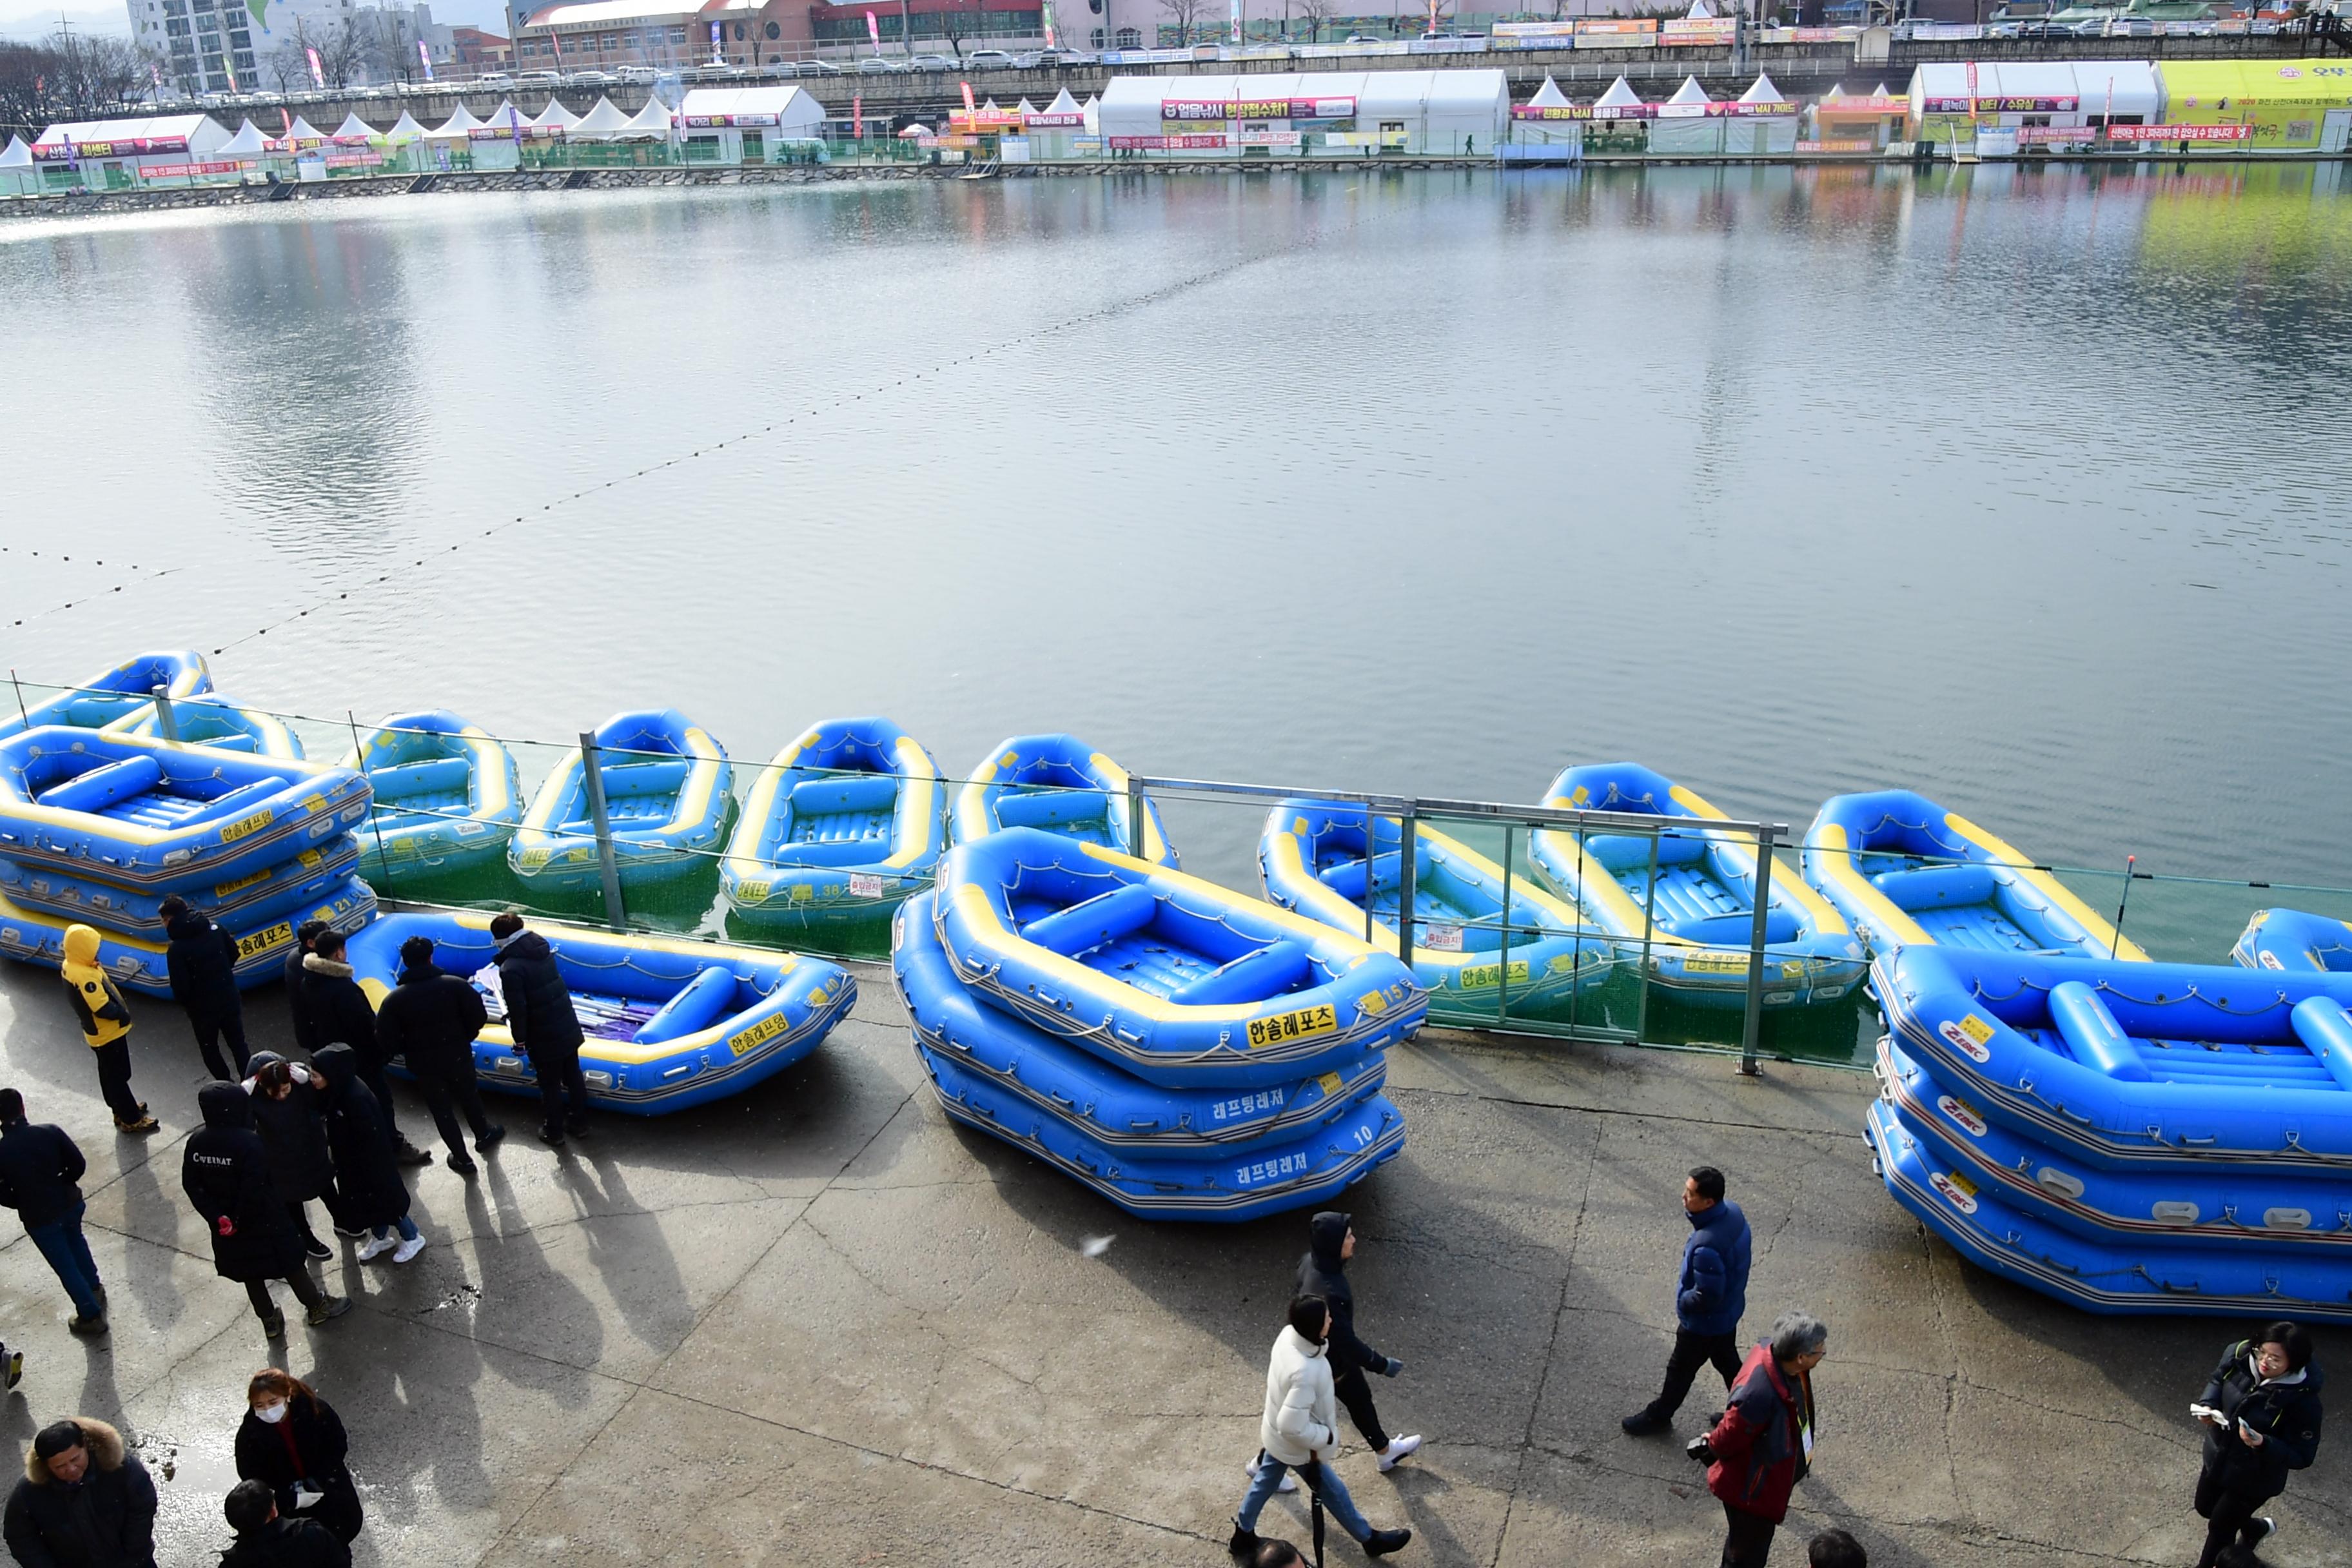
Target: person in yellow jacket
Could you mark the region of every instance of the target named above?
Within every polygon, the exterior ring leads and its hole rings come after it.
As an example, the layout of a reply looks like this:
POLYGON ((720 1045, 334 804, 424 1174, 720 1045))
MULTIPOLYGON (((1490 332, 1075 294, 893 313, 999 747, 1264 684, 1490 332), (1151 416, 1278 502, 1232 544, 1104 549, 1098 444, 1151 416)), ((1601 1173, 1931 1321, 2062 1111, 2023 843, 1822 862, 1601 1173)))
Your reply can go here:
POLYGON ((70 924, 63 936, 64 959, 59 969, 86 1041, 96 1058, 101 1090, 121 1131, 143 1134, 157 1131, 158 1123, 131 1089, 131 1068, 128 1038, 132 1023, 121 992, 97 963, 101 940, 99 931, 87 924, 70 924))

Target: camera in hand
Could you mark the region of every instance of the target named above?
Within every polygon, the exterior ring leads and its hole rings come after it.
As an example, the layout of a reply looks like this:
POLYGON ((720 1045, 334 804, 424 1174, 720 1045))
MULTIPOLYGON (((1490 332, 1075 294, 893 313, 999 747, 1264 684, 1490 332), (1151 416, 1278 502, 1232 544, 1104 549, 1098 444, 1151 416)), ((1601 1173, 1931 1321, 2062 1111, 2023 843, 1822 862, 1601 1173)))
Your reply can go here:
POLYGON ((1710 1466, 1715 1462, 1717 1457, 1709 1443, 1707 1436, 1704 1434, 1690 1440, 1685 1447, 1685 1454, 1696 1462, 1710 1466))

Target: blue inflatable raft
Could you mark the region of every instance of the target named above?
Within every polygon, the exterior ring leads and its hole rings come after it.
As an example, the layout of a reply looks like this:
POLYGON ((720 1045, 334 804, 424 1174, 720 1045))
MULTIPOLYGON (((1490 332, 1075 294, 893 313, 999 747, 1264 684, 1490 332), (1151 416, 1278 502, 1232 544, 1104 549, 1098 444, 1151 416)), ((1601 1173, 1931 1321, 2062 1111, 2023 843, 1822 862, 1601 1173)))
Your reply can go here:
POLYGON ((2352 922, 2294 910, 2276 909, 2257 911, 2232 949, 2233 960, 2243 966, 2281 972, 2352 973, 2352 922))
MULTIPOLYGON (((319 848, 299 850, 290 858, 217 884, 184 890, 177 894, 190 908, 226 927, 256 928, 294 910, 340 900, 362 857, 358 841, 347 833, 324 842, 319 848)), ((157 942, 165 941, 165 922, 159 910, 165 893, 119 887, 98 879, 74 877, 48 867, 0 858, 0 893, 24 909, 68 921, 80 921, 157 942)))
POLYGON ((363 770, 372 785, 374 804, 365 837, 370 872, 380 876, 430 875, 467 869, 502 858, 521 819, 522 801, 516 762, 509 749, 479 728, 446 710, 394 715, 365 734, 343 765, 363 770))
MULTIPOLYGON (((1039 828, 1124 853, 1135 852, 1128 773, 1116 763, 1069 734, 1015 736, 1000 742, 959 789, 952 811, 954 841, 967 844, 1003 828, 1039 828)), ((1145 796, 1140 858, 1171 868, 1180 859, 1166 839, 1157 805, 1145 796)))
POLYGON ((257 757, 104 731, 45 727, 0 740, 0 856, 156 894, 215 887, 324 845, 364 819, 371 799, 366 780, 352 770, 288 758, 257 757))
POLYGON ((912 893, 928 886, 945 843, 945 786, 931 753, 887 719, 869 717, 820 721, 782 750, 756 779, 720 868, 720 892, 736 916, 757 926, 806 928, 884 918, 912 893))
MULTIPOLYGON (((837 964, 789 953, 533 922, 553 950, 586 1036, 580 1058, 592 1100, 609 1109, 647 1115, 667 1113, 739 1093, 809 1055, 855 1003, 856 983, 837 964)), ((535 1075, 501 1021, 488 913, 452 911, 386 915, 352 939, 345 951, 358 982, 377 1005, 397 982, 400 943, 419 933, 436 942, 436 966, 476 980, 494 1021, 474 1042, 477 1074, 484 1086, 516 1093, 537 1093, 535 1075)))
MULTIPOLYGON (((680 879, 716 864, 730 805, 731 768, 724 751, 708 733, 674 710, 616 714, 596 729, 600 773, 618 871, 624 887, 680 879)), ((532 888, 581 892, 600 887, 600 866, 580 756, 575 752, 557 765, 541 787, 509 847, 509 862, 515 874, 532 888)))
MULTIPOLYGON (((1435 1005, 1539 1016, 1565 1012, 1577 992, 1604 981, 1616 966, 1617 948, 1604 934, 1586 930, 1572 910, 1523 876, 1513 883, 1496 863, 1428 824, 1415 825, 1412 972, 1435 1005)), ((1354 804, 1292 798, 1270 811, 1259 846, 1260 874, 1267 897, 1275 903, 1351 934, 1365 932, 1369 902, 1374 929, 1396 942, 1402 864, 1402 829, 1395 820, 1375 818, 1368 854, 1366 807, 1354 804)))
POLYGON ((2116 1244, 2089 1240, 2010 1205, 2001 1194, 1934 1163, 1933 1155, 1884 1100, 1869 1109, 1866 1131, 1879 1172, 1893 1197, 1964 1257, 1983 1268, 2088 1310, 2103 1314, 2352 1319, 2352 1274, 2338 1257, 2279 1249, 2156 1248, 2141 1242, 2116 1244))
POLYGON ((935 930, 932 892, 907 900, 892 932, 894 977, 919 1044, 1108 1148, 1152 1152, 1160 1157, 1216 1157, 1272 1142, 1295 1142, 1312 1130, 1333 1123, 1382 1088, 1387 1071, 1384 1052, 1365 1050, 1328 1071, 1287 1084, 1245 1089, 1214 1086, 1174 1088, 1142 1081, 1084 1050, 978 1002, 960 982, 935 930))
MULTIPOLYGON (((1530 835, 1529 861, 1548 884, 1577 907, 1588 922, 1621 941, 1636 963, 1646 952, 1648 983, 1677 1000, 1700 1006, 1745 1007, 1755 921, 1756 847, 1702 826, 1728 818, 1703 796, 1638 763, 1619 763, 1568 768, 1556 779, 1544 804, 1555 809, 1630 813, 1694 826, 1663 828, 1654 837, 1541 828, 1530 835)), ((1777 859, 1767 899, 1763 1005, 1781 1008, 1831 1002, 1849 994, 1866 973, 1864 949, 1844 917, 1788 866, 1777 859)))
POLYGON ((76 686, 37 700, 27 700, 23 711, 12 710, 0 718, 0 738, 44 726, 100 729, 152 706, 152 689, 163 686, 170 700, 183 700, 211 689, 211 677, 205 658, 192 650, 145 654, 133 658, 76 686))
MULTIPOLYGON (((248 708, 218 692, 205 692, 172 702, 174 736, 181 743, 264 757, 300 759, 305 755, 300 741, 280 718, 264 711, 248 708)), ((161 739, 163 732, 160 718, 152 702, 106 725, 107 732, 161 739)))
POLYGON ((2222 1166, 2296 1175, 2316 1183, 2306 1208, 2330 1215, 2352 1190, 2352 977, 2230 968, 2021 955, 1923 944, 1878 958, 1873 984, 1901 1052, 1990 1121, 2104 1169, 2208 1171, 2222 1166))
POLYGON ((1427 994, 1402 963, 1354 937, 1186 874, 1036 829, 1009 828, 956 848, 942 864, 935 924, 961 980, 988 1002, 1151 1082, 1265 1087, 1291 1083, 1411 1036, 1426 1015, 1427 994))
MULTIPOLYGON (((372 889, 356 878, 348 877, 332 885, 327 897, 273 919, 222 921, 223 926, 236 941, 236 983, 244 990, 281 977, 298 924, 318 918, 345 932, 360 930, 375 916, 376 900, 372 889)), ((68 924, 89 922, 26 909, 0 897, 0 955, 45 967, 54 973, 63 958, 63 935, 68 924)), ((151 996, 170 997, 165 943, 99 928, 101 936, 98 963, 122 985, 151 996)))
POLYGON ((1825 803, 1808 832, 1803 852, 1804 878, 1843 914, 1874 954, 1895 945, 1934 943, 2011 953, 2042 953, 2146 961, 2147 955, 2050 874, 2009 844, 1978 826, 1909 791, 1885 791, 1836 796, 1825 803))

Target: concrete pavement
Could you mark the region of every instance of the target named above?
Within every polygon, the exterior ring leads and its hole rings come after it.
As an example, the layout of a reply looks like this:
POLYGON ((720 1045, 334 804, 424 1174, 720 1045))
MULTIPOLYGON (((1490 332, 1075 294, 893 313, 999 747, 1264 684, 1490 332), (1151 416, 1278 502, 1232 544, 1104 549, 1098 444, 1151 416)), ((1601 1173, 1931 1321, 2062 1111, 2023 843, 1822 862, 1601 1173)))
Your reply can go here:
MULTIPOLYGON (((515 1134, 471 1184, 436 1165, 413 1174, 416 1217, 434 1245, 404 1268, 341 1256, 323 1272, 360 1310, 322 1330, 293 1329, 287 1357, 343 1415, 370 1518, 356 1561, 376 1564, 1216 1564, 1252 1452, 1265 1365, 1304 1238, 1304 1215, 1233 1228, 1137 1223, 1007 1147, 955 1128, 930 1103, 885 971, 863 968, 858 1009, 807 1064, 738 1100, 652 1121, 601 1117, 594 1138, 559 1156, 530 1141, 531 1108, 492 1099, 515 1134)), ((1757 1231, 1748 1334, 1798 1305, 1831 1324, 1831 1356, 1818 1375, 1822 1442, 1790 1531, 1845 1524, 1882 1563, 2190 1563, 2202 1531, 2188 1508, 2197 1443, 2186 1409, 2234 1323, 2088 1319, 1966 1268, 1884 1196, 1856 1129, 1872 1084, 1858 1073, 1782 1066, 1744 1081, 1719 1058, 1432 1036, 1395 1055, 1391 1090, 1412 1129, 1406 1152, 1354 1192, 1360 1328, 1407 1370, 1374 1391, 1393 1426, 1428 1436, 1423 1455, 1384 1478, 1350 1432, 1341 1471, 1372 1521, 1416 1530, 1400 1563, 1455 1564, 1713 1563, 1721 1520, 1680 1443, 1699 1428, 1707 1374, 1671 1439, 1626 1439, 1616 1422, 1654 1393, 1668 1346, 1683 1172, 1702 1160, 1725 1168, 1757 1231)), ((79 1410, 122 1425, 159 1478, 164 1565, 212 1563, 245 1380, 271 1358, 239 1287, 217 1279, 178 1176, 203 1069, 175 1010, 136 1001, 135 1084, 166 1127, 152 1140, 117 1138, 54 979, 16 965, 0 973, 0 1074, 88 1154, 90 1241, 113 1295, 113 1334, 92 1344, 68 1336, 64 1294, 13 1220, 0 1220, 0 1337, 28 1352, 25 1385, 0 1407, 0 1434, 20 1446, 42 1422, 79 1410)), ((2352 1564, 2352 1472, 2341 1436, 2282 1501, 2276 1564, 2352 1564)), ((285 1048, 284 999, 273 987, 247 999, 253 1043, 285 1048)), ((1279 1499, 1260 1528, 1303 1540, 1304 1509, 1279 1499)), ((2352 1365, 2352 1334, 2320 1332, 2321 1361, 2352 1365)), ((422 1143, 432 1125, 404 1089, 402 1124, 422 1143)), ((1362 1561, 1335 1534, 1332 1563, 1362 1561)))

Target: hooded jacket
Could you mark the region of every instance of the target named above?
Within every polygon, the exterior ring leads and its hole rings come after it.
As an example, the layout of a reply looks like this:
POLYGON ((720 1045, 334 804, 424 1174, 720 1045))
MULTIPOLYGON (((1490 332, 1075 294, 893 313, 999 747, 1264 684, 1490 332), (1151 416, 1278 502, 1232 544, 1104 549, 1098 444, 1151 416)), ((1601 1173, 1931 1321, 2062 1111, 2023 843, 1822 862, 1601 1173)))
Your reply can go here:
POLYGON ((498 963, 508 1026, 519 1047, 534 1058, 545 1052, 558 1058, 581 1047, 584 1037, 551 946, 538 933, 526 930, 510 940, 499 952, 498 963))
POLYGON ((304 1265, 304 1247, 270 1176, 268 1154, 254 1126, 249 1098, 238 1084, 213 1083, 199 1089, 198 1103, 205 1123, 186 1141, 183 1163, 183 1188, 210 1234, 216 1272, 224 1278, 244 1283, 285 1278, 304 1265))
POLYGON ((257 1530, 244 1534, 220 1556, 220 1568, 350 1568, 352 1558, 347 1545, 324 1525, 305 1516, 281 1516, 257 1530))
POLYGON ((444 1079, 473 1075, 472 1042, 488 1021, 484 1001, 470 981, 429 964, 402 970, 397 986, 384 997, 376 1017, 377 1044, 385 1058, 401 1058, 417 1077, 444 1079))
POLYGON ((1352 1217, 1346 1212, 1327 1211, 1315 1215, 1309 1223, 1310 1249, 1300 1261, 1296 1295, 1322 1297, 1333 1319, 1325 1352, 1334 1378, 1356 1372, 1384 1371, 1389 1358, 1360 1339, 1354 1329, 1352 1292, 1340 1254, 1352 1217))
POLYGON ((375 1040, 374 1009, 352 976, 352 965, 312 952, 303 955, 302 998, 314 1044, 310 1048, 314 1058, 323 1047, 339 1043, 352 1046, 372 1063, 381 1063, 375 1040))
POLYGON ((1728 1405, 1706 1438, 1717 1457, 1706 1473, 1709 1491, 1727 1505, 1778 1523, 1784 1520, 1793 1489, 1808 1469, 1804 1438, 1815 1423, 1810 1379, 1783 1372, 1767 1341, 1752 1349, 1730 1391, 1728 1405))
POLYGON ((288 999, 292 1030, 296 1044, 305 1055, 314 1052, 324 1041, 317 1036, 304 986, 305 973, 303 963, 310 952, 299 942, 284 964, 284 989, 288 999))
POLYGON ((87 1166, 79 1149, 63 1130, 52 1124, 35 1124, 20 1120, 0 1124, 0 1205, 15 1208, 26 1230, 70 1217, 83 1202, 78 1184, 87 1166))
POLYGON ((1321 1344, 1308 1340, 1286 1323, 1274 1344, 1270 1358, 1261 1429, 1261 1445, 1269 1456, 1287 1465, 1297 1466, 1317 1459, 1335 1459, 1338 1454, 1337 1405, 1331 1367, 1321 1344))
MULTIPOLYGON (((272 1098, 248 1079, 251 1113, 267 1158, 272 1182, 283 1203, 298 1203, 328 1196, 333 1186, 333 1172, 324 1122, 326 1098, 303 1072, 282 1100, 272 1098)), ((268 1051, 255 1053, 247 1065, 256 1075, 267 1064, 283 1059, 268 1051)))
POLYGON ((363 1517, 356 1487, 347 1467, 348 1439, 342 1422, 326 1401, 296 1394, 289 1402, 286 1415, 277 1424, 265 1423, 248 1410, 235 1438, 235 1461, 239 1479, 259 1479, 272 1488, 281 1517, 314 1521, 342 1539, 358 1533, 363 1517), (295 1482, 307 1479, 325 1494, 308 1510, 296 1508, 295 1482))
POLYGON ((96 963, 101 940, 98 931, 83 923, 68 926, 62 940, 64 956, 59 971, 74 1006, 85 1041, 94 1050, 129 1034, 131 1018, 121 992, 96 963))
POLYGON ((1685 1241, 1675 1301, 1679 1328, 1693 1334, 1729 1334, 1735 1332, 1744 1313, 1751 1252, 1751 1231, 1738 1205, 1722 1198, 1702 1212, 1686 1215, 1693 1230, 1685 1241))
POLYGON ((2284 1491, 2289 1472, 2312 1465, 2321 1437, 2323 1372, 2315 1362, 2282 1378, 2263 1380, 2254 1366, 2255 1342, 2242 1341, 2227 1349, 2197 1402, 2221 1410, 2229 1424, 2223 1428, 2205 1427, 2203 1465, 2208 1473, 2218 1472, 2225 1488, 2263 1500, 2284 1491), (2249 1446, 2236 1433, 2240 1420, 2265 1439, 2259 1447, 2249 1446))
POLYGON ((194 1022, 216 1022, 235 1017, 241 1013, 241 1000, 235 975, 237 952, 236 940, 201 913, 191 910, 175 917, 168 925, 167 969, 172 994, 194 1022))
POLYGON ((56 1479, 28 1444, 23 1479, 17 1481, 6 1505, 4 1533, 6 1545, 21 1568, 154 1568, 152 1536, 158 1496, 152 1479, 137 1458, 128 1453, 118 1430, 88 1415, 71 1418, 81 1430, 89 1462, 81 1481, 70 1487, 56 1479))
POLYGON ((348 1045, 329 1045, 314 1056, 313 1064, 327 1079, 323 1100, 328 1143, 334 1163, 335 1184, 344 1223, 373 1229, 387 1226, 409 1212, 410 1199, 396 1162, 393 1135, 373 1094, 361 1076, 357 1053, 348 1045))

